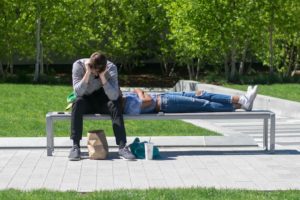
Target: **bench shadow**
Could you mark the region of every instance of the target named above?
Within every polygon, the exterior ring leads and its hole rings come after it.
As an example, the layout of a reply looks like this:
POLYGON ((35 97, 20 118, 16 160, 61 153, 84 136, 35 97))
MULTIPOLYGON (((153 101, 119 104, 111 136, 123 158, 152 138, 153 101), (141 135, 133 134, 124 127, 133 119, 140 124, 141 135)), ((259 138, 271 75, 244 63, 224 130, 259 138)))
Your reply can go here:
POLYGON ((246 156, 257 155, 300 155, 300 152, 296 150, 277 150, 271 153, 263 150, 248 150, 222 151, 224 150, 220 151, 213 150, 215 151, 205 150, 194 150, 192 151, 168 151, 160 152, 161 156, 162 157, 158 160, 175 160, 177 156, 178 157, 183 156, 209 156, 214 155, 227 156, 231 156, 238 155, 236 156, 244 155, 246 156))
MULTIPOLYGON (((109 152, 108 157, 104 160, 109 160, 114 161, 112 160, 120 159, 120 158, 118 154, 118 152, 109 152)), ((81 160, 88 159, 89 159, 89 157, 88 152, 81 152, 81 160)), ((138 160, 134 160, 132 161, 136 161, 138 160)))
MULTIPOLYGON (((173 160, 177 160, 177 157, 184 156, 210 156, 214 155, 225 156, 232 156, 236 155, 238 156, 242 155, 246 156, 259 155, 274 155, 272 156, 281 155, 300 155, 300 152, 296 150, 277 150, 271 153, 263 150, 238 150, 230 151, 202 150, 192 150, 190 151, 160 151, 160 157, 159 159, 155 159, 156 161, 173 160)), ((112 161, 116 159, 120 159, 118 155, 118 152, 110 152, 107 159, 105 160, 110 160, 112 161)), ((81 155, 82 159, 89 159, 88 156, 88 152, 82 152, 81 155)))

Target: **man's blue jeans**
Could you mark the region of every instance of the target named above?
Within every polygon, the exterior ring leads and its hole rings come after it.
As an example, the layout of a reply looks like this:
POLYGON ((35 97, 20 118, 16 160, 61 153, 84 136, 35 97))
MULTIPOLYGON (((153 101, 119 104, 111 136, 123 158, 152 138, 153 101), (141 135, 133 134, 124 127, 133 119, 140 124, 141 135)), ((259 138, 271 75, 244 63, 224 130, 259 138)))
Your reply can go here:
POLYGON ((195 112, 231 112, 235 110, 234 105, 230 102, 232 97, 228 95, 209 93, 204 91, 201 95, 197 96, 194 92, 173 92, 165 93, 161 94, 161 111, 167 113, 174 113, 195 112))

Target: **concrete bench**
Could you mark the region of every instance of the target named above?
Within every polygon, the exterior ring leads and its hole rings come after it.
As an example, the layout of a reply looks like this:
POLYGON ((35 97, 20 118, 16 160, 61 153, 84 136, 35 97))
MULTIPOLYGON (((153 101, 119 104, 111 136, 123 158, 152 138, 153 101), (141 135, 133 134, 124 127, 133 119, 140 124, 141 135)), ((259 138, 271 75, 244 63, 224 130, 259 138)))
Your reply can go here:
MULTIPOLYGON (((124 115, 124 119, 137 120, 162 120, 195 119, 226 119, 230 120, 249 119, 263 119, 263 148, 264 150, 273 152, 275 149, 275 113, 268 111, 252 111, 250 112, 238 111, 235 112, 219 112, 197 113, 161 113, 153 114, 131 115, 124 115), (270 136, 270 145, 268 145, 269 138, 270 136), (270 127, 268 126, 270 122, 270 127)), ((47 144, 47 155, 52 156, 54 149, 54 136, 53 127, 54 121, 65 120, 71 120, 71 114, 63 112, 50 112, 46 114, 46 122, 47 144)), ((84 115, 84 120, 109 120, 111 119, 109 115, 94 114, 84 115)))

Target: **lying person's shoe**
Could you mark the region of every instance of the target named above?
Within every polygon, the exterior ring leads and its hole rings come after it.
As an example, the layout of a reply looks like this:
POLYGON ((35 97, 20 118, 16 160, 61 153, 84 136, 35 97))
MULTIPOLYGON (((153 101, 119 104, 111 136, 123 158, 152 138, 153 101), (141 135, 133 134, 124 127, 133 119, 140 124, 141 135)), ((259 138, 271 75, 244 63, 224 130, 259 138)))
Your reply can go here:
POLYGON ((249 107, 250 110, 252 110, 255 98, 256 98, 257 94, 257 90, 258 86, 256 85, 251 88, 256 91, 255 94, 255 96, 249 107))
POLYGON ((257 94, 257 87, 259 86, 255 85, 252 89, 249 89, 249 86, 247 92, 245 96, 245 98, 248 100, 244 103, 246 104, 241 105, 243 106, 241 107, 247 111, 251 111, 253 107, 253 104, 257 94))
POLYGON ((119 153, 119 157, 125 160, 135 160, 136 158, 130 151, 128 147, 126 145, 125 147, 119 148, 119 152, 117 153, 119 153))
POLYGON ((70 161, 79 161, 80 159, 80 153, 81 155, 80 149, 77 145, 73 145, 72 149, 71 147, 70 153, 68 157, 70 161))
MULTIPOLYGON (((249 85, 247 89, 247 93, 249 93, 253 88, 253 86, 249 85)), ((250 112, 252 110, 254 101, 253 101, 249 108, 250 112)), ((256 85, 255 85, 256 87, 258 86, 256 85)))
POLYGON ((247 92, 245 93, 247 93, 251 91, 252 87, 250 84, 247 89, 247 92))

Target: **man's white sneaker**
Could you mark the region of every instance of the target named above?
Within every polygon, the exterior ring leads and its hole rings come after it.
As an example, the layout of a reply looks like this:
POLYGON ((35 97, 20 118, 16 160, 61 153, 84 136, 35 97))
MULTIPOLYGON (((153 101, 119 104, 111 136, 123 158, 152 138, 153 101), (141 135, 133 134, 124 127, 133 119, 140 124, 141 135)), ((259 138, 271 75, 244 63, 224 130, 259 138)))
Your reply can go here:
POLYGON ((253 107, 253 104, 257 94, 257 87, 259 86, 255 85, 252 89, 249 90, 249 86, 247 92, 245 96, 245 97, 247 100, 245 104, 241 106, 243 107, 242 108, 246 110, 247 111, 251 111, 253 107))
POLYGON ((124 159, 125 160, 134 160, 137 158, 130 152, 132 151, 130 151, 128 146, 123 147, 119 148, 119 152, 118 153, 120 158, 124 159))
POLYGON ((81 159, 80 155, 81 157, 81 152, 79 147, 77 145, 73 145, 71 149, 68 157, 70 161, 78 161, 81 159))

